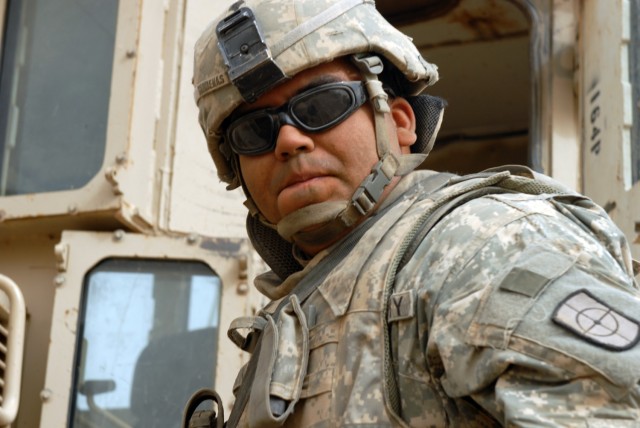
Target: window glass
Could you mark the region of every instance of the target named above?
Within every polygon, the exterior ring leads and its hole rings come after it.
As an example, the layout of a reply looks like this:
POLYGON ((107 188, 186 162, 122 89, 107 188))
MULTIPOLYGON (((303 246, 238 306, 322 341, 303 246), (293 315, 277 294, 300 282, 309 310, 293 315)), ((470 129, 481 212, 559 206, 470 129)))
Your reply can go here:
POLYGON ((99 170, 104 158, 107 119, 118 4, 118 0, 9 0, 7 12, 0 70, 0 196, 74 189, 84 186, 99 170))
POLYGON ((180 426, 182 408, 192 393, 201 388, 214 388, 221 289, 220 279, 204 263, 192 262, 121 259, 109 259, 90 271, 85 278, 74 387, 74 402, 72 407, 71 426, 75 428, 120 427, 143 427, 172 428, 180 426))
POLYGON ((629 44, 629 50, 630 78, 632 86, 633 124, 631 135, 631 139, 632 179, 634 184, 640 180, 640 47, 640 0, 631 0, 630 17, 631 40, 629 44))

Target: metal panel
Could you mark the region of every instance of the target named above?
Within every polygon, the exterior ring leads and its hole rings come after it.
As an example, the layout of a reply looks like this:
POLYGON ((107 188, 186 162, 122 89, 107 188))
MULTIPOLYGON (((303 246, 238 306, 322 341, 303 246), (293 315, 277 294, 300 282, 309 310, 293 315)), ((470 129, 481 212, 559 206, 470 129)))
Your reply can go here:
POLYGON ((582 3, 581 42, 581 67, 580 102, 582 135, 583 173, 583 191, 604 207, 630 240, 636 258, 640 257, 640 183, 633 181, 632 148, 632 129, 640 127, 640 123, 634 122, 634 112, 637 108, 633 103, 632 89, 635 82, 630 81, 630 62, 634 60, 629 51, 638 47, 630 44, 632 26, 637 26, 637 16, 633 25, 629 0, 604 1, 598 0, 586 0, 582 3))
POLYGON ((193 232, 207 236, 228 237, 246 237, 245 222, 247 211, 242 204, 244 197, 240 189, 230 192, 225 190, 226 185, 218 180, 213 162, 209 154, 204 136, 198 124, 198 111, 195 105, 191 80, 193 73, 193 51, 196 40, 211 21, 233 2, 229 0, 212 2, 207 0, 193 0, 186 3, 184 38, 182 56, 182 75, 177 103, 177 122, 174 157, 171 170, 173 171, 171 191, 168 205, 171 215, 166 221, 166 226, 169 230, 189 233, 193 232))
MULTIPOLYGON (((249 289, 246 278, 255 276, 253 259, 250 253, 248 243, 244 240, 183 238, 173 238, 158 236, 145 236, 117 231, 113 233, 64 232, 61 241, 56 247, 59 273, 55 280, 56 286, 45 386, 42 395, 43 403, 40 427, 66 426, 71 393, 82 287, 85 276, 97 263, 108 258, 128 258, 200 261, 206 264, 220 277, 223 288, 219 328, 225 330, 234 317, 252 314, 257 306, 263 303, 255 293, 247 295, 249 289)), ((231 389, 237 372, 246 361, 246 354, 236 350, 224 334, 220 334, 217 359, 220 363, 216 371, 216 387, 220 394, 228 400, 232 397, 231 389)), ((185 403, 174 403, 179 406, 185 403)))
POLYGON ((631 132, 631 145, 630 149, 631 163, 631 179, 634 186, 640 179, 640 47, 640 0, 630 0, 630 18, 629 22, 630 28, 630 40, 629 45, 635 48, 629 49, 629 79, 632 85, 632 118, 634 125, 631 132))
POLYGON ((580 142, 578 116, 575 93, 576 62, 575 57, 575 47, 577 30, 579 23, 577 1, 554 0, 552 23, 553 27, 552 32, 553 36, 550 61, 551 113, 549 118, 551 137, 548 153, 550 166, 546 172, 557 180, 576 190, 580 190, 580 142))
POLYGON ((8 0, 0 0, 0 55, 2 52, 2 46, 3 42, 4 34, 5 16, 7 7, 8 0))
POLYGON ((376 7, 386 19, 395 25, 399 25, 418 21, 422 21, 445 14, 460 3, 460 0, 389 0, 376 0, 376 7))
POLYGON ((97 218, 106 214, 130 227, 140 230, 150 229, 153 219, 151 204, 153 194, 155 158, 153 149, 156 123, 155 104, 159 103, 157 77, 163 70, 158 64, 160 59, 151 41, 162 39, 164 8, 162 2, 143 2, 139 1, 121 1, 118 10, 118 20, 115 44, 104 163, 99 171, 84 187, 72 190, 0 197, 0 226, 8 230, 14 220, 31 220, 40 221, 44 217, 56 218, 61 227, 78 224, 88 217, 97 218))
POLYGON ((9 311, 4 313, 0 322, 0 336, 2 340, 0 344, 0 353, 3 357, 1 362, 2 372, 0 383, 1 398, 0 403, 0 426, 9 425, 14 422, 18 411, 21 386, 21 381, 26 324, 26 310, 24 298, 18 286, 14 281, 0 273, 0 289, 4 293, 3 298, 7 297, 9 301, 9 308, 2 307, 2 312, 9 311))

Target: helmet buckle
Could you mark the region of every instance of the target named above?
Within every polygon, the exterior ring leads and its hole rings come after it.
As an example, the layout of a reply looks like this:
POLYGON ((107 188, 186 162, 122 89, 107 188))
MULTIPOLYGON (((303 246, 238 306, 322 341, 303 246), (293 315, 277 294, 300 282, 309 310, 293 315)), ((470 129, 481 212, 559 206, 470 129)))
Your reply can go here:
POLYGON ((383 165, 384 161, 380 159, 374 166, 371 171, 371 174, 367 176, 351 198, 352 204, 361 215, 366 215, 376 204, 379 200, 385 188, 391 181, 392 177, 388 177, 384 172, 383 165))

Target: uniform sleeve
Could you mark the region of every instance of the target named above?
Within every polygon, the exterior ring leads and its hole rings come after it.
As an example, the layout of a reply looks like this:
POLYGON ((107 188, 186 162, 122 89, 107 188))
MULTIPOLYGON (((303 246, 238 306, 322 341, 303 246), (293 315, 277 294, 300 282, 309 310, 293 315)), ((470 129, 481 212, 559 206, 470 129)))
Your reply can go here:
POLYGON ((619 235, 611 237, 606 220, 595 218, 599 232, 592 232, 589 223, 581 224, 545 199, 513 195, 478 199, 458 208, 430 233, 401 275, 418 290, 418 310, 423 314, 424 352, 430 374, 450 400, 470 400, 507 427, 561 426, 578 427, 613 427, 640 426, 640 322, 640 293, 628 268, 628 252, 619 235))

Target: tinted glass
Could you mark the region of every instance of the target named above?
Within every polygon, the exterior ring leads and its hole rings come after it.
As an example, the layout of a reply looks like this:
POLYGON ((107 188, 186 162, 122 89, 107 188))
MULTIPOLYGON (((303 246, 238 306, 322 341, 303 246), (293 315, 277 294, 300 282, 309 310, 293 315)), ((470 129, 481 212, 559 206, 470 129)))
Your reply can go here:
POLYGON ((214 388, 221 291, 220 279, 206 265, 196 262, 166 261, 127 259, 111 259, 100 264, 87 274, 84 286, 80 322, 71 422, 70 426, 76 428, 139 427, 174 428, 180 426, 182 408, 192 393, 203 387, 214 388))
POLYGON ((118 4, 118 0, 9 0, 0 71, 0 196, 74 189, 84 186, 100 169, 104 159, 107 120, 118 4))
POLYGON ((270 147, 273 133, 273 121, 271 117, 266 115, 257 115, 249 116, 244 120, 239 121, 235 123, 231 133, 232 138, 235 145, 238 150, 249 152, 269 145, 270 147))
POLYGON ((353 104, 353 99, 349 91, 345 89, 336 88, 330 90, 316 93, 308 96, 296 102, 293 112, 297 119, 312 129, 324 126, 334 121, 344 114, 353 104))

